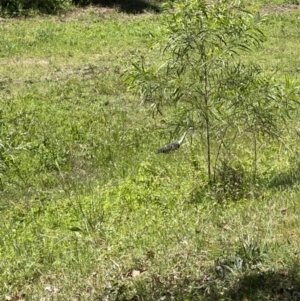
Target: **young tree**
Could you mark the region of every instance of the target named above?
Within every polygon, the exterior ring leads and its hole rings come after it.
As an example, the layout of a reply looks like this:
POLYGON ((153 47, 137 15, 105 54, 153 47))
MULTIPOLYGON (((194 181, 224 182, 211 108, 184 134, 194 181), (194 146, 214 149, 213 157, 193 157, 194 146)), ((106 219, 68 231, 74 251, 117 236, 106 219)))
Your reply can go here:
POLYGON ((254 158, 256 171, 256 138, 261 133, 277 136, 278 132, 277 124, 282 115, 280 110, 283 98, 278 96, 278 90, 271 78, 267 78, 262 72, 260 67, 253 64, 241 63, 240 53, 259 47, 265 38, 259 28, 261 20, 247 11, 237 2, 225 0, 214 1, 180 0, 168 1, 165 7, 164 23, 167 39, 163 48, 163 63, 159 65, 151 65, 143 59, 133 64, 133 68, 127 74, 127 79, 131 88, 140 93, 144 101, 152 103, 154 108, 159 111, 165 105, 175 104, 179 108, 175 112, 174 119, 178 118, 178 112, 204 134, 206 144, 207 174, 209 183, 213 181, 212 171, 219 159, 221 151, 233 149, 237 137, 243 133, 251 133, 254 140, 255 154, 254 158))

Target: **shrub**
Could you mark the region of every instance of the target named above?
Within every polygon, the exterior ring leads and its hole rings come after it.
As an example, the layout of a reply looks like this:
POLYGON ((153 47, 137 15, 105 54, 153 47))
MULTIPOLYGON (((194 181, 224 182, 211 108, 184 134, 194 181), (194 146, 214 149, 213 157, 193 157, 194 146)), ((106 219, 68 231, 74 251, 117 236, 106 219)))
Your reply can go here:
POLYGON ((24 15, 28 14, 33 11, 38 11, 42 13, 55 13, 61 10, 67 9, 71 6, 72 2, 71 0, 0 0, 0 14, 3 15, 13 16, 14 15, 24 15))

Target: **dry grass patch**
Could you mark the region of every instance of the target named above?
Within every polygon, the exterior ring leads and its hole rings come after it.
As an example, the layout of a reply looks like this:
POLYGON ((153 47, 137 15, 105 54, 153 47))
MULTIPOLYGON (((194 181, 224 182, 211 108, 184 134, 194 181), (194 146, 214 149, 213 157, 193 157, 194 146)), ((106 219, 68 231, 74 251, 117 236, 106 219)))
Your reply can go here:
POLYGON ((286 4, 278 5, 272 4, 268 4, 260 8, 259 12, 264 15, 272 14, 276 13, 280 14, 284 14, 291 13, 300 12, 300 5, 292 4, 286 4))

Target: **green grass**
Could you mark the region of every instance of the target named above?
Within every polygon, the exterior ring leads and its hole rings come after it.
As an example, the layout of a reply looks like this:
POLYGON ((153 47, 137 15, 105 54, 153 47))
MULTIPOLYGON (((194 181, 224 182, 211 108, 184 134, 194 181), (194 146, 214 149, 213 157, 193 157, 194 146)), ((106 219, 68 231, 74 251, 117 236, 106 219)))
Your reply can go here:
MULTIPOLYGON (((161 156, 155 154, 156 149, 179 136, 184 128, 167 127, 168 115, 152 117, 150 108, 139 104, 139 100, 127 90, 121 75, 136 55, 145 55, 153 43, 151 36, 161 39, 160 15, 130 15, 93 8, 61 16, 26 19, 8 19, 0 22, 0 131, 0 177, 1 181, 0 222, 0 299, 7 300, 292 300, 300 291, 299 268, 299 218, 300 210, 298 136, 294 128, 300 126, 296 117, 290 121, 285 143, 261 139, 258 170, 260 180, 256 186, 245 184, 246 192, 240 200, 232 201, 222 191, 208 192, 206 186, 204 146, 199 132, 192 133, 179 151, 171 155, 161 156)), ((242 58, 263 64, 265 71, 274 74, 280 82, 287 75, 299 84, 298 55, 299 43, 298 34, 300 12, 294 11, 283 14, 271 10, 263 29, 268 39, 262 49, 242 58)), ((246 173, 251 169, 251 150, 243 163, 246 173)), ((240 142, 241 151, 246 148, 246 139, 240 142)))
POLYGON ((286 13, 280 13, 271 9, 263 12, 262 15, 266 15, 266 20, 262 29, 267 36, 267 40, 264 44, 263 49, 258 52, 251 55, 251 59, 253 59, 260 64, 268 71, 273 74, 277 74, 277 76, 282 77, 289 76, 296 80, 299 80, 299 74, 297 49, 300 45, 298 38, 299 34, 297 29, 300 25, 299 14, 296 9, 286 13))

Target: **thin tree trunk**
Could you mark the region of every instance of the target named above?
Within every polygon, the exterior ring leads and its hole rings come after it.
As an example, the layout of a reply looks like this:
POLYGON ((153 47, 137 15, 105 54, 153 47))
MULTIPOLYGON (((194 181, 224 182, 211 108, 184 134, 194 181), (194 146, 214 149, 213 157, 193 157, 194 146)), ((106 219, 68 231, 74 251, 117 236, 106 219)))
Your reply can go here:
POLYGON ((257 169, 257 137, 255 132, 253 133, 254 143, 254 163, 253 161, 254 166, 252 167, 254 167, 253 176, 253 180, 256 181, 257 169))
POLYGON ((208 82, 208 74, 207 70, 208 66, 206 64, 204 72, 204 77, 205 103, 205 114, 204 112, 205 119, 206 133, 207 153, 207 164, 208 182, 210 186, 211 184, 211 152, 210 133, 210 129, 209 110, 209 101, 208 82))
POLYGON ((205 116, 206 122, 206 134, 207 152, 207 163, 208 179, 210 185, 211 183, 211 158, 210 135, 210 127, 208 114, 206 112, 206 118, 205 116))

